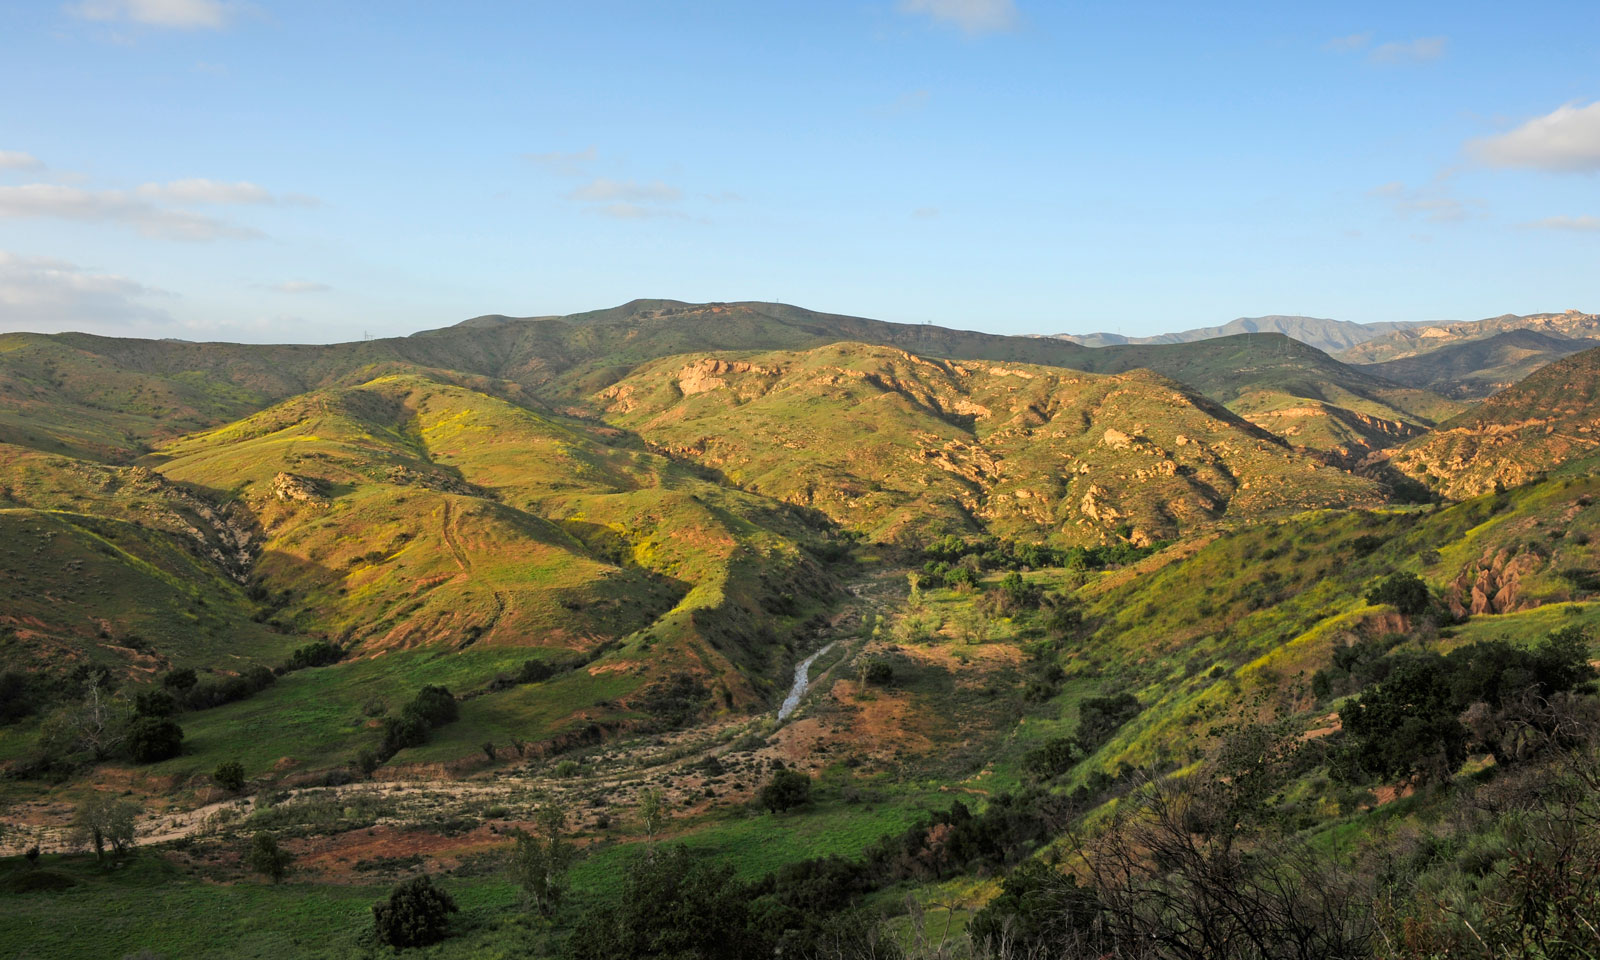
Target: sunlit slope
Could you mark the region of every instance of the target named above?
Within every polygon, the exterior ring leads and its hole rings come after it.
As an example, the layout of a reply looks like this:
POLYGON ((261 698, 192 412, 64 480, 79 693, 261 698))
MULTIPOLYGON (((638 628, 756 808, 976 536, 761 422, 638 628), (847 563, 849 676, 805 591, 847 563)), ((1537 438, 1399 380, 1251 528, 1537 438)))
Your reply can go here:
POLYGON ((1102 373, 1117 373, 1144 367, 1187 384, 1253 423, 1303 449, 1321 452, 1341 461, 1354 461, 1370 451, 1396 445, 1419 435, 1460 410, 1460 405, 1423 389, 1402 386, 1339 362, 1317 349, 1279 334, 1247 334, 1180 344, 1132 345, 1095 349, 1089 357, 1072 361, 1073 366, 1102 373))
POLYGON ((595 397, 609 419, 671 452, 714 467, 745 488, 822 511, 842 522, 888 541, 981 529, 1074 542, 1098 542, 1131 525, 1135 540, 1162 538, 1201 528, 1225 517, 1255 517, 1277 511, 1381 501, 1378 486, 1298 453, 1178 384, 1146 372, 1104 377, 1040 366, 932 360, 894 349, 858 344, 838 344, 806 352, 677 357, 650 364, 595 397))
POLYGON ((1396 382, 1428 389, 1463 400, 1480 399, 1513 385, 1553 361, 1600 346, 1600 339, 1571 339, 1526 329, 1515 329, 1484 338, 1451 343, 1436 350, 1365 367, 1368 371, 1396 382))
POLYGON ((1451 497, 1469 497, 1495 488, 1516 486, 1557 468, 1593 472, 1595 454, 1600 453, 1600 348, 1552 362, 1512 387, 1493 396, 1475 408, 1441 425, 1437 432, 1408 444, 1392 457, 1394 466, 1451 497))
POLYGON ((222 509, 144 469, 113 467, 0 445, 0 636, 5 664, 62 676, 82 664, 106 665, 118 673, 149 674, 175 666, 214 666, 224 669, 276 662, 296 641, 262 623, 264 609, 240 583, 247 559, 248 532, 236 512, 222 509))
POLYGON ((297 627, 378 649, 398 645, 560 645, 586 648, 643 630, 664 617, 666 632, 682 638, 735 614, 734 608, 758 609, 764 595, 763 577, 790 584, 785 590, 823 589, 823 579, 790 536, 820 536, 792 510, 737 491, 726 491, 609 427, 537 413, 459 386, 417 376, 383 377, 358 387, 313 392, 219 430, 184 439, 161 450, 158 469, 171 479, 243 500, 259 522, 263 540, 254 576, 275 591, 290 591, 286 614, 297 627))

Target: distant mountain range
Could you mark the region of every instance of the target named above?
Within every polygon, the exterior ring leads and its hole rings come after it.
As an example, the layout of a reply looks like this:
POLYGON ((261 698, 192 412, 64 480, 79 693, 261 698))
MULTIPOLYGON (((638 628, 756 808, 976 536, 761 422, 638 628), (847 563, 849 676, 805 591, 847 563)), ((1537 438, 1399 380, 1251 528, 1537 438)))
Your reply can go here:
POLYGON ((1417 322, 1391 322, 1364 324, 1331 319, 1300 316, 1272 315, 1260 317, 1236 319, 1226 324, 1146 337, 1126 337, 1116 333, 1058 334, 1053 337, 1091 347, 1136 344, 1177 344, 1244 334, 1267 333, 1281 334, 1329 353, 1336 353, 1393 332, 1424 324, 1417 322))
POLYGON ((1519 330, 1529 330, 1551 337, 1565 339, 1600 338, 1600 316, 1569 309, 1562 313, 1546 313, 1527 315, 1508 314, 1477 321, 1446 324, 1414 324, 1373 337, 1345 351, 1339 358, 1346 363, 1373 364, 1426 354, 1457 343, 1486 339, 1502 333, 1519 330))

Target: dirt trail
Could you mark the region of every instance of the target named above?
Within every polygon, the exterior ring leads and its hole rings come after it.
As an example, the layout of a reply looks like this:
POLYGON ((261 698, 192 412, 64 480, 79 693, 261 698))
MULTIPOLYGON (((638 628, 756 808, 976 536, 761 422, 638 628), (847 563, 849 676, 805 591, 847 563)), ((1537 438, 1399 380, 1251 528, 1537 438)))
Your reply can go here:
MULTIPOLYGON (((469 556, 460 543, 454 528, 459 519, 453 512, 451 501, 447 496, 444 500, 441 526, 442 536, 461 572, 459 579, 474 581, 473 566, 469 556)), ((463 649, 492 633, 506 608, 506 600, 499 590, 489 587, 495 606, 486 623, 456 646, 457 651, 463 649)))

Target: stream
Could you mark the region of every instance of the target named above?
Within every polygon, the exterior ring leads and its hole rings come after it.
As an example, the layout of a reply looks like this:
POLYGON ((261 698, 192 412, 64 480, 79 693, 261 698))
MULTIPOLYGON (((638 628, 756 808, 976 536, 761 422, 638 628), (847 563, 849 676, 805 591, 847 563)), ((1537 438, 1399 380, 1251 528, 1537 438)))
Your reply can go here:
POLYGON ((796 667, 794 682, 790 692, 782 704, 777 716, 780 721, 785 719, 794 712, 809 686, 809 670, 814 661, 826 653, 834 646, 836 642, 830 642, 819 650, 810 655, 796 667))

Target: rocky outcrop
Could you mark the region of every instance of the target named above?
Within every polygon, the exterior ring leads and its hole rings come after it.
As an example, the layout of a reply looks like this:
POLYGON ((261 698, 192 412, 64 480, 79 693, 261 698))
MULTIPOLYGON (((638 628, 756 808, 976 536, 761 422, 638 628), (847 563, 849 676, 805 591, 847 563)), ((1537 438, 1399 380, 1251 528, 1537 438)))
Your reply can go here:
POLYGON ((1522 597, 1521 580, 1543 567, 1547 560, 1535 547, 1516 545, 1487 550, 1477 561, 1463 570, 1450 585, 1446 601, 1456 616, 1507 613, 1538 605, 1522 597))
POLYGON ((318 506, 327 506, 327 500, 320 482, 312 478, 307 478, 284 472, 279 472, 272 479, 272 496, 279 501, 302 503, 318 506))

